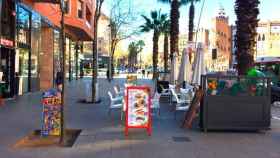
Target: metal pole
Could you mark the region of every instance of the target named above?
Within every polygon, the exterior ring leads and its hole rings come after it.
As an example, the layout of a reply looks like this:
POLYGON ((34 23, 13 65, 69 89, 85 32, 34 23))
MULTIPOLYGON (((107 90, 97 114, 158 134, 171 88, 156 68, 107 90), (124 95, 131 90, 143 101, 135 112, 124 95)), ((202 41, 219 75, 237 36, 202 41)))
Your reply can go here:
POLYGON ((197 36, 199 28, 202 15, 205 3, 205 0, 204 0, 202 4, 202 5, 199 18, 197 29, 196 32, 195 41, 194 45, 195 43, 195 50, 197 47, 197 36))
POLYGON ((76 48, 75 57, 75 61, 76 75, 76 80, 78 80, 78 50, 80 47, 79 48, 79 44, 77 41, 76 43, 75 50, 76 48))
POLYGON ((61 17, 61 30, 60 35, 61 45, 62 61, 63 59, 62 70, 63 75, 62 82, 62 83, 61 102, 61 126, 60 133, 61 131, 60 140, 60 144, 64 145, 65 139, 65 130, 64 119, 65 115, 64 114, 65 96, 65 40, 64 23, 64 0, 62 0, 60 1, 61 17))
POLYGON ((109 63, 108 67, 109 71, 108 69, 109 73, 109 79, 108 77, 109 81, 110 81, 112 77, 112 44, 111 29, 111 23, 109 26, 109 31, 110 29, 109 34, 109 52, 110 50, 109 57, 109 63))
POLYGON ((69 45, 68 58, 68 62, 69 76, 68 75, 69 78, 68 79, 70 83, 72 80, 72 65, 71 60, 72 56, 71 58, 71 52, 72 42, 69 38, 69 45))

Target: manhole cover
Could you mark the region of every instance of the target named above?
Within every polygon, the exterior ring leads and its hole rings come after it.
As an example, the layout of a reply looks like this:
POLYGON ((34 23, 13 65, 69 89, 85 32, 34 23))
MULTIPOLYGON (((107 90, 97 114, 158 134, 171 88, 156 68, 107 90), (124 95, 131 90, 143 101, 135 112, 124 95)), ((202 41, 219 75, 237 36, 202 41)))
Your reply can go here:
POLYGON ((172 137, 173 141, 176 142, 190 142, 191 140, 187 137, 172 137))

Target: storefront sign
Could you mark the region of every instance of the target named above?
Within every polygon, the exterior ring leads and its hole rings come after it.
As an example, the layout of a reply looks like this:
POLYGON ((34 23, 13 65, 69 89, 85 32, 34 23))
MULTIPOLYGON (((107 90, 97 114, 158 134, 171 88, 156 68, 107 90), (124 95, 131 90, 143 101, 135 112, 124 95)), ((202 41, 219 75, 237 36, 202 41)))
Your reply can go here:
POLYGON ((11 40, 1 38, 0 40, 0 44, 7 47, 14 47, 14 42, 11 40))
POLYGON ((150 89, 149 87, 137 86, 129 86, 131 87, 127 87, 126 92, 127 90, 126 103, 126 122, 125 135, 128 135, 128 129, 131 128, 146 128, 149 135, 151 135, 151 112, 150 108, 151 106, 150 89))

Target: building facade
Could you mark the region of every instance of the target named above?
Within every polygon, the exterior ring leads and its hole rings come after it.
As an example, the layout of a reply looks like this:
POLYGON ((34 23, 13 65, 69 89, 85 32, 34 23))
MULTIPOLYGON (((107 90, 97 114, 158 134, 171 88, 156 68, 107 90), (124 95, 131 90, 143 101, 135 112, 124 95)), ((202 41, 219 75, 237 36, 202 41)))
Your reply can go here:
POLYGON ((110 55, 110 34, 111 36, 110 31, 111 33, 110 20, 108 16, 107 16, 103 13, 101 13, 101 15, 99 19, 98 26, 98 54, 101 56, 105 56, 109 57, 110 55))
POLYGON ((230 66, 232 47, 231 27, 229 25, 229 20, 223 8, 221 7, 218 12, 217 16, 212 19, 212 27, 210 31, 209 39, 210 43, 209 48, 209 53, 211 54, 212 58, 208 60, 207 65, 209 71, 224 71, 229 70, 230 66))
POLYGON ((15 66, 15 47, 16 49, 15 40, 15 20, 16 16, 15 11, 15 1, 13 0, 8 1, 4 0, 5 1, 1 0, 0 3, 0 56, 0 76, 1 86, 5 87, 5 92, 3 92, 2 96, 5 97, 12 97, 15 92, 16 89, 15 84, 15 70, 14 72, 15 66))
MULTIPOLYGON (((40 90, 45 90, 54 86, 55 77, 57 72, 61 71, 62 61, 61 63, 60 42, 60 20, 61 16, 60 9, 58 4, 44 3, 38 3, 38 0, 15 0, 5 1, 0 1, 1 16, 1 53, 0 51, 1 62, 0 79, 2 79, 1 83, 5 85, 6 88, 4 96, 9 97, 19 94, 19 95, 40 90)), ((92 27, 93 19, 92 12, 94 8, 94 3, 90 0, 65 0, 66 8, 65 22, 66 44, 66 53, 67 59, 66 64, 67 72, 69 79, 73 75, 77 75, 79 72, 79 58, 83 48, 81 43, 84 41, 92 40, 93 36, 92 27)))
POLYGON ((269 21, 265 22, 259 22, 257 29, 257 33, 258 33, 257 37, 257 41, 256 48, 255 57, 279 57, 280 55, 280 21, 269 21))

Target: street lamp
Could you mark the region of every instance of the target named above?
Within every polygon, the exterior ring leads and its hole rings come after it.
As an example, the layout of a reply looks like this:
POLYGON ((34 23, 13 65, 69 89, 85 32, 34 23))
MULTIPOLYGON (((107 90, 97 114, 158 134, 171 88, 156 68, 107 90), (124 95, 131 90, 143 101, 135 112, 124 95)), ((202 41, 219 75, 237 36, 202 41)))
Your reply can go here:
POLYGON ((62 71, 63 75, 62 82, 61 102, 61 127, 60 132, 61 134, 60 139, 60 143, 62 144, 66 144, 64 143, 65 137, 65 133, 64 116, 65 118, 64 114, 65 96, 65 40, 64 23, 64 11, 65 7, 64 4, 64 0, 60 0, 61 19, 61 29, 60 36, 61 44, 62 62, 62 71))

